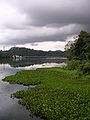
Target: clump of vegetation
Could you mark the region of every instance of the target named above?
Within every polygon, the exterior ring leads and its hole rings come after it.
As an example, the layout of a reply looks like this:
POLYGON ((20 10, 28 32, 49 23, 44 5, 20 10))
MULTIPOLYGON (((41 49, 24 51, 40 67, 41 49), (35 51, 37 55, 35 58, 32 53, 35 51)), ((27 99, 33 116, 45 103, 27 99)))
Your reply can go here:
POLYGON ((70 70, 81 69, 81 61, 79 60, 74 60, 74 59, 70 61, 67 61, 67 68, 70 70))
POLYGON ((46 118, 49 120, 60 120, 58 119, 67 120, 82 120, 84 119, 89 120, 90 118, 90 77, 89 75, 85 77, 82 75, 81 77, 77 78, 77 71, 75 70, 70 70, 62 68, 50 68, 46 69, 38 69, 34 71, 22 71, 18 73, 14 76, 8 77, 3 80, 8 81, 11 83, 14 81, 14 83, 21 83, 27 85, 34 84, 38 83, 39 80, 40 82, 40 84, 39 84, 33 89, 29 89, 25 91, 19 91, 14 94, 15 97, 20 98, 19 103, 26 106, 27 109, 30 109, 33 114, 41 116, 46 118))
POLYGON ((90 61, 85 61, 82 63, 82 67, 81 70, 82 70, 84 74, 90 74, 90 61))
POLYGON ((2 81, 6 81, 12 84, 17 83, 18 84, 22 84, 26 86, 31 85, 36 85, 41 83, 40 76, 38 76, 38 70, 37 72, 33 71, 30 73, 30 71, 26 70, 28 71, 17 72, 15 76, 13 75, 7 77, 2 81), (32 75, 33 73, 33 77, 32 75))

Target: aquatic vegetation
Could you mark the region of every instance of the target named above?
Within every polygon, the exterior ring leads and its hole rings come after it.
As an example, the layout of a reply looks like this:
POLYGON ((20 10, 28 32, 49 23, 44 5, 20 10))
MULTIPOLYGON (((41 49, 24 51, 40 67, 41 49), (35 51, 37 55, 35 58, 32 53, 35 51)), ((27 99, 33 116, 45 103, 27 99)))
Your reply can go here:
POLYGON ((27 85, 33 84, 37 84, 37 86, 35 88, 26 90, 27 91, 19 91, 15 93, 14 94, 15 97, 19 98, 19 103, 26 106, 26 108, 30 110, 33 114, 38 115, 45 118, 49 120, 90 120, 90 75, 86 76, 80 75, 79 74, 76 70, 69 70, 62 68, 48 68, 44 69, 38 69, 34 71, 22 71, 13 76, 6 77, 3 81, 7 81, 11 83, 15 83, 27 85))

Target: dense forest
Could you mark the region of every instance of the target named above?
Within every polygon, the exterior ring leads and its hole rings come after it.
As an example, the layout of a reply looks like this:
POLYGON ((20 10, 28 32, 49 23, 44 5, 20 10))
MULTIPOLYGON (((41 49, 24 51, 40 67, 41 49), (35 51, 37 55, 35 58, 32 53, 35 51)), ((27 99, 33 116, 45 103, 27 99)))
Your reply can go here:
POLYGON ((6 51, 0 51, 0 58, 12 58, 13 55, 26 56, 41 56, 52 57, 50 56, 55 57, 63 57, 64 56, 64 52, 60 51, 61 50, 53 51, 47 51, 49 52, 46 51, 36 50, 24 48, 14 47, 13 46, 10 50, 6 51))
POLYGON ((67 43, 66 48, 66 55, 68 58, 69 59, 68 64, 69 69, 78 69, 82 71, 84 72, 82 73, 89 74, 90 72, 90 33, 89 33, 85 31, 81 31, 77 38, 76 38, 74 42, 72 42, 72 44, 67 43))

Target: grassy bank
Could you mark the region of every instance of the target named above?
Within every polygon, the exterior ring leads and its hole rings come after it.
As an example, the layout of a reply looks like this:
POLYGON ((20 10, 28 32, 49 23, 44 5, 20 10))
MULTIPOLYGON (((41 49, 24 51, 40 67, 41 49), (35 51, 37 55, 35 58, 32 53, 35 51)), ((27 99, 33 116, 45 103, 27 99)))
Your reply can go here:
POLYGON ((72 70, 72 71, 61 68, 47 68, 45 69, 38 69, 34 71, 22 71, 16 74, 5 78, 4 81, 7 81, 11 83, 16 83, 26 85, 31 85, 37 84, 36 88, 34 88, 30 90, 29 89, 25 91, 19 91, 14 94, 16 98, 20 98, 22 99, 18 102, 25 106, 32 111, 33 114, 41 116, 46 118, 49 120, 90 120, 90 75, 87 76, 79 75, 77 71, 76 70, 72 70))

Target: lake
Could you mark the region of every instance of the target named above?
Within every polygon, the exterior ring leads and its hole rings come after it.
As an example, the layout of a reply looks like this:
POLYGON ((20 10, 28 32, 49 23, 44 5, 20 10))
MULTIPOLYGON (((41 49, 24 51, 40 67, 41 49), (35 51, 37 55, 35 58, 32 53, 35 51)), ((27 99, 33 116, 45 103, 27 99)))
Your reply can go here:
MULTIPOLYGON (((18 100, 15 98, 11 98, 11 94, 12 94, 17 91, 20 90, 27 89, 29 88, 26 86, 14 84, 10 84, 6 82, 4 82, 1 80, 7 76, 16 74, 16 72, 23 70, 34 70, 38 68, 55 67, 59 67, 66 66, 65 61, 65 59, 63 58, 28 58, 30 59, 20 60, 22 61, 18 60, 13 60, 15 61, 6 59, 0 59, 0 120, 21 120, 19 119, 24 120, 42 120, 41 118, 33 116, 33 117, 34 118, 30 117, 30 112, 27 110, 26 110, 24 106, 18 104, 18 100)), ((29 86, 30 89, 31 87, 31 89, 35 86, 29 86)))

